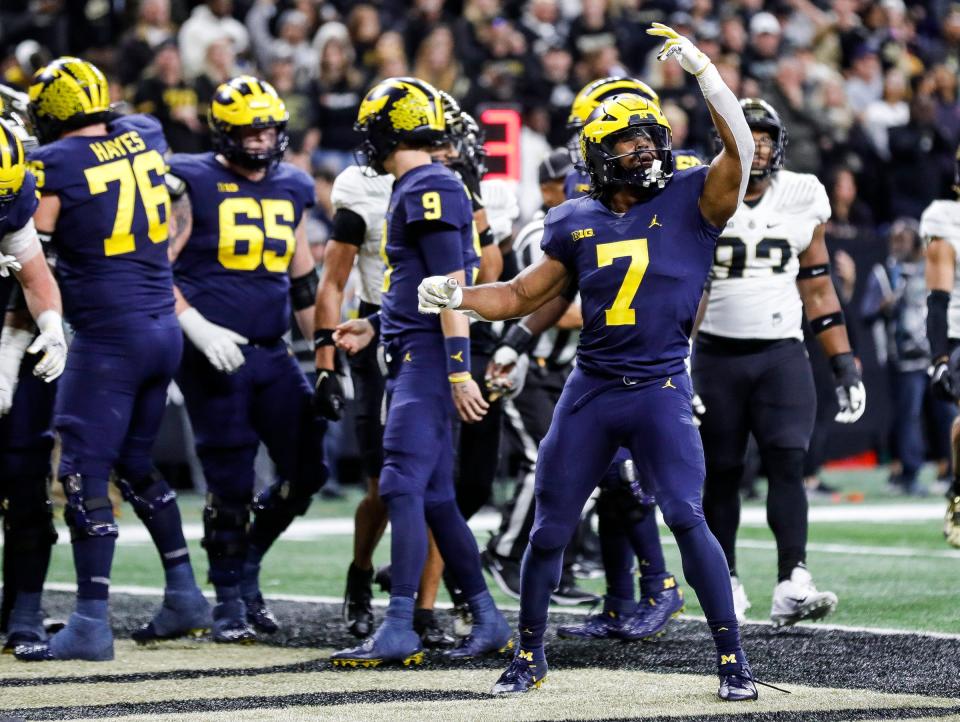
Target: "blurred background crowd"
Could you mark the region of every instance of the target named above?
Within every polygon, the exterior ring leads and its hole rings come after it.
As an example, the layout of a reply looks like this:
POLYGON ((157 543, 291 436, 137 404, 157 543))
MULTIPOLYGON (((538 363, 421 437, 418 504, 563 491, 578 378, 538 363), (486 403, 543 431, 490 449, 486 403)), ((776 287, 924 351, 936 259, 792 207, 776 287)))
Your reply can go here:
MULTIPOLYGON (((107 73, 116 101, 160 118, 173 151, 194 152, 209 149, 206 110, 216 85, 243 71, 259 75, 273 84, 289 106, 291 143, 288 159, 313 173, 320 201, 311 220, 311 241, 319 265, 331 224, 330 188, 335 175, 352 161, 357 138, 352 128, 363 93, 379 78, 413 74, 454 95, 471 112, 488 105, 509 105, 521 112, 521 224, 541 205, 535 172, 541 159, 568 140, 566 121, 573 95, 588 81, 610 75, 633 75, 659 91, 677 148, 692 148, 708 159, 712 152, 711 121, 696 82, 675 63, 656 63, 657 40, 644 33, 651 22, 664 22, 690 38, 714 61, 738 97, 762 97, 776 108, 789 131, 785 168, 816 174, 827 188, 834 209, 827 231, 835 278, 868 388, 868 415, 848 430, 831 423, 835 403, 829 367, 814 344, 809 345, 820 387, 820 417, 807 471, 812 484, 823 461, 867 451, 868 459, 893 460, 891 481, 912 493, 923 493, 911 470, 917 458, 938 461, 937 477, 948 477, 948 425, 955 410, 926 393, 925 288, 917 218, 933 199, 951 197, 960 127, 960 5, 941 0, 447 0, 356 2, 333 0, 4 0, 0 5, 0 73, 5 83, 24 89, 33 71, 60 54, 76 54, 90 59, 107 73)), ((350 438, 333 435, 337 457, 349 459, 350 438)))

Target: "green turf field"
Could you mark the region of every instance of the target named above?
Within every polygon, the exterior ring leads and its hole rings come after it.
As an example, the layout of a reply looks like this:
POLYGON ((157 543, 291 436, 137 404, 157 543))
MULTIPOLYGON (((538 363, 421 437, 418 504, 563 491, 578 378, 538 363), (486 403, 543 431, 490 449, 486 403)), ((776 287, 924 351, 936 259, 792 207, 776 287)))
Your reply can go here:
MULTIPOLYGON (((960 553, 943 543, 939 520, 900 522, 884 519, 811 523, 809 565, 820 587, 837 592, 841 604, 829 622, 844 625, 960 633, 956 588, 946 580, 956 579, 960 553)), ((350 559, 352 540, 345 523, 343 533, 327 534, 303 541, 280 541, 265 561, 262 579, 264 593, 334 597, 342 596, 345 570, 350 559)), ((764 526, 744 526, 738 556, 738 570, 753 605, 747 619, 761 621, 767 619, 776 573, 776 556, 771 532, 764 526)), ((873 504, 902 505, 903 509, 941 504, 939 496, 920 499, 891 496, 884 488, 885 472, 879 471, 827 472, 823 478, 846 494, 863 493, 862 503, 814 499, 811 506, 855 510, 873 504)), ((123 530, 139 523, 128 510, 120 520, 121 532, 112 579, 114 585, 160 586, 160 564, 150 544, 125 544, 123 530)), ((344 500, 314 502, 306 520, 350 519, 359 492, 353 492, 344 500)), ((74 582, 69 544, 61 543, 56 546, 49 578, 50 582, 74 582)), ((186 524, 199 524, 202 500, 196 495, 183 495, 180 502, 186 524)), ((664 526, 665 551, 670 569, 681 575, 679 556, 664 526)), ((189 542, 198 573, 205 574, 205 556, 197 541, 189 542)), ((688 614, 700 614, 693 591, 687 591, 688 614)), ((387 563, 390 546, 382 542, 377 553, 377 563, 387 563)), ((585 580, 582 585, 600 593, 603 589, 602 580, 585 580)), ((762 509, 762 503, 750 502, 744 508, 762 509)), ((498 601, 515 604, 497 591, 498 601)), ((487 532, 478 532, 479 541, 486 540, 487 532)))

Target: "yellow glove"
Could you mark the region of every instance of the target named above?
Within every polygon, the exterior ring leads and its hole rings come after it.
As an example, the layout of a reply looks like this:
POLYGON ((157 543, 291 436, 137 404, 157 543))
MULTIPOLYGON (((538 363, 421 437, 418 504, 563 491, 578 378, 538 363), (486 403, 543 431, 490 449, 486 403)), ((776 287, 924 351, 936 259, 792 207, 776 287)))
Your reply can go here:
POLYGON ((649 35, 666 38, 665 42, 657 56, 658 60, 662 62, 672 56, 676 56, 679 62, 685 71, 694 75, 698 75, 710 64, 711 60, 687 38, 678 34, 675 30, 663 24, 656 22, 646 31, 649 35))

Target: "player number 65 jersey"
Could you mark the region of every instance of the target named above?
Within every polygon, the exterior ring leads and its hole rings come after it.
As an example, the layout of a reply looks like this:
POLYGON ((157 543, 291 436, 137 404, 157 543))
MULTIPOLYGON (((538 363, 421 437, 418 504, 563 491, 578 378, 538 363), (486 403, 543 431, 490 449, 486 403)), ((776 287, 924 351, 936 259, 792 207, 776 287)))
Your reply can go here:
POLYGON ((796 284, 800 254, 807 249, 817 226, 829 220, 831 209, 825 189, 815 176, 781 170, 774 177, 767 191, 755 205, 742 204, 724 228, 716 245, 708 307, 700 328, 704 332, 727 338, 762 339, 802 338, 802 303, 796 284))

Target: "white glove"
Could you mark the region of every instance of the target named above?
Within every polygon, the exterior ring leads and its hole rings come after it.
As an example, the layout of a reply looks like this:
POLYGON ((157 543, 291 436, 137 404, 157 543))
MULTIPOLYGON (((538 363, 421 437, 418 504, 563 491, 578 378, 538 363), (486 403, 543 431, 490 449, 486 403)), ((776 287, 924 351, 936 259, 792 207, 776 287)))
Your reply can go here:
POLYGON ((219 371, 230 374, 236 372, 246 361, 240 346, 250 343, 248 339, 231 330, 208 321, 196 309, 191 307, 178 316, 178 320, 184 333, 194 346, 204 354, 213 367, 219 371))
POLYGON ((866 403, 866 397, 865 388, 862 381, 854 385, 848 387, 840 386, 835 387, 840 409, 835 417, 835 421, 844 424, 850 424, 854 423, 862 417, 865 412, 866 403))
POLYGON ((491 360, 492 369, 494 373, 486 375, 485 382, 490 394, 491 400, 496 400, 497 398, 512 399, 521 393, 525 384, 526 376, 529 369, 529 357, 525 354, 518 354, 514 348, 505 345, 497 348, 491 360))
POLYGON ((420 313, 429 314, 439 314, 441 310, 452 310, 458 308, 461 304, 464 296, 457 280, 444 276, 432 276, 424 279, 418 287, 418 309, 420 313))
POLYGON ((19 371, 22 358, 34 336, 30 330, 8 327, 3 328, 0 338, 0 418, 10 411, 18 381, 19 371))
POLYGON ((646 31, 649 35, 666 38, 665 42, 657 56, 658 60, 662 62, 672 56, 676 56, 682 68, 687 72, 694 75, 698 75, 711 63, 710 59, 687 38, 678 34, 675 30, 663 24, 656 22, 646 31))
POLYGON ((19 272, 23 268, 16 256, 0 253, 0 277, 8 277, 11 272, 19 272))
POLYGON ((37 377, 48 383, 59 377, 65 369, 67 350, 67 346, 63 330, 63 321, 59 312, 49 309, 40 314, 36 321, 40 333, 27 350, 28 353, 35 354, 43 352, 43 356, 34 368, 33 374, 37 377))
POLYGON ((481 191, 491 232, 496 243, 502 242, 513 234, 513 224, 519 216, 520 211, 516 184, 503 180, 495 179, 481 181, 481 191))

